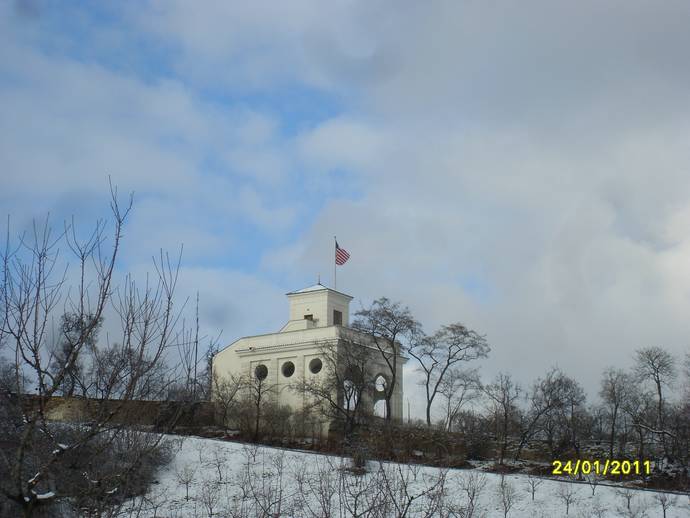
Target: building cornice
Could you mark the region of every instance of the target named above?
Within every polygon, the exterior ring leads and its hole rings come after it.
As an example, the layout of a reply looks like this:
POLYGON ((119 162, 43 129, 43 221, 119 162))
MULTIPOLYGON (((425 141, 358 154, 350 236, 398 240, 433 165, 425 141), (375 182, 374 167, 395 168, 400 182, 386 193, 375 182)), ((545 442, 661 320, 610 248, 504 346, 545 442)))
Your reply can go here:
MULTIPOLYGON (((336 343, 340 340, 347 341, 359 346, 368 348, 376 352, 381 353, 371 336, 358 330, 342 326, 329 326, 317 328, 259 335, 240 338, 224 349, 223 352, 231 348, 238 356, 246 356, 266 354, 270 354, 280 351, 288 352, 308 347, 317 348, 323 345, 336 343), (257 343, 253 340, 272 337, 268 344, 257 343), (241 342, 248 342, 244 347, 241 342)), ((403 364, 410 359, 398 353, 398 360, 403 364)))

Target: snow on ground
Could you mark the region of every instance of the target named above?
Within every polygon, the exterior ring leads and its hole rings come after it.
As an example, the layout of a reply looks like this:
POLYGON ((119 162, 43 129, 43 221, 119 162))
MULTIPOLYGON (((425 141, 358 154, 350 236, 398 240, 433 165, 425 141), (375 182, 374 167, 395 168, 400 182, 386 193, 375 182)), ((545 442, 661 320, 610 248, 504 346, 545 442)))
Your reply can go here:
MULTIPOLYGON (((437 468, 370 462, 367 475, 356 475, 347 470, 350 461, 339 457, 208 439, 169 437, 173 444, 174 456, 170 464, 162 468, 154 485, 145 498, 137 499, 131 503, 144 510, 140 516, 192 517, 217 516, 273 516, 303 518, 325 516, 330 502, 330 516, 342 518, 358 513, 362 516, 398 516, 394 507, 436 485, 443 472, 437 468), (389 505, 388 509, 377 515, 366 510, 376 505, 389 505), (395 496, 396 503, 383 504, 386 494, 395 496)), ((530 478, 524 475, 506 475, 504 481, 505 493, 513 492, 515 503, 507 516, 538 518, 566 516, 566 499, 571 498, 569 517, 663 516, 661 502, 664 494, 632 489, 629 510, 622 488, 597 485, 593 497, 590 485, 540 479, 533 502, 529 486, 530 478)), ((442 493, 446 504, 466 509, 469 502, 466 489, 471 489, 473 479, 480 489, 474 516, 492 518, 504 517, 500 494, 501 475, 475 470, 447 470, 442 493)), ((690 497, 686 495, 667 495, 673 505, 667 511, 667 518, 690 517, 690 497)), ((407 516, 422 516, 438 502, 439 491, 433 491, 413 501, 407 516)), ((439 511, 432 511, 428 516, 443 516, 439 511)))

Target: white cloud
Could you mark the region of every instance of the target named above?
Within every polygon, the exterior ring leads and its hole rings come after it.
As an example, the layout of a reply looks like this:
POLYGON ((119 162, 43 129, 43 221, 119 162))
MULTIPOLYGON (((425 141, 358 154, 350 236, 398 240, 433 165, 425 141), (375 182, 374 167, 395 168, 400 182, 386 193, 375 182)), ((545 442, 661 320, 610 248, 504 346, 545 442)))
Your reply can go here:
POLYGON ((538 1, 500 6, 486 3, 333 3, 248 4, 168 2, 130 5, 125 20, 139 37, 165 49, 171 72, 146 78, 93 61, 81 61, 41 51, 17 30, 6 31, 2 69, 21 83, 0 85, 0 153, 4 157, 3 188, 14 197, 50 205, 58 192, 102 192, 106 171, 124 188, 145 191, 132 235, 138 248, 184 240, 193 261, 217 263, 249 244, 240 238, 247 224, 268 236, 251 271, 243 275, 224 267, 191 273, 210 305, 208 326, 234 327, 243 334, 280 328, 284 286, 265 280, 279 278, 290 288, 321 273, 323 281, 331 277, 334 234, 353 258, 339 272, 339 287, 365 302, 384 294, 407 303, 429 328, 457 319, 487 334, 494 348, 485 373, 511 369, 524 384, 556 363, 595 392, 602 367, 615 363, 627 364, 634 348, 658 344, 680 354, 690 330, 690 242, 686 231, 690 218, 690 157, 688 153, 689 76, 686 64, 688 6, 682 2, 592 2, 569 5, 538 1), (283 134, 284 113, 270 103, 253 105, 252 94, 269 94, 289 106, 290 86, 320 93, 339 107, 328 120, 310 121, 290 137, 283 134), (230 302, 228 293, 250 298, 246 308, 230 302))
POLYGON ((327 170, 334 167, 346 168, 358 171, 365 170, 370 171, 373 166, 381 166, 379 160, 385 150, 386 142, 374 125, 358 121, 339 118, 328 120, 312 130, 302 134, 298 140, 298 145, 304 160, 316 167, 327 170))

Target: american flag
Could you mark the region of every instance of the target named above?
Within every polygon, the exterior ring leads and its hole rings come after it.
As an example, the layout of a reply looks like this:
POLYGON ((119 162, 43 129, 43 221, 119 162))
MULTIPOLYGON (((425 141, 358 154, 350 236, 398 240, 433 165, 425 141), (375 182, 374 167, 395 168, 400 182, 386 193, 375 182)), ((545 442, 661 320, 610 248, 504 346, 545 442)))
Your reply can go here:
POLYGON ((336 240, 335 245, 335 263, 342 266, 346 263, 350 256, 350 254, 344 249, 339 247, 339 246, 336 240))

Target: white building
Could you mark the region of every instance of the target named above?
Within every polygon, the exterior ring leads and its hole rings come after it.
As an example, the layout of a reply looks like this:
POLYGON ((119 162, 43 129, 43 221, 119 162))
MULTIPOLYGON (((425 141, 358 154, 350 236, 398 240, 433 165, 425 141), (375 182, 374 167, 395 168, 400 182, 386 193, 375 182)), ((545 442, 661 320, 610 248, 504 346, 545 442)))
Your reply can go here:
MULTIPOLYGON (((369 335, 349 327, 349 304, 353 297, 318 284, 288 294, 289 306, 289 320, 278 332, 240 338, 218 353, 213 360, 213 374, 219 378, 258 377, 275 388, 271 392, 278 403, 289 405, 296 410, 300 410, 310 403, 302 393, 293 389, 297 379, 330 375, 323 357, 325 344, 339 346, 346 343, 352 346, 369 348, 371 355, 370 370, 379 385, 391 379, 391 371, 369 335)), ((402 406, 403 368, 406 358, 398 355, 396 382, 391 400, 392 419, 401 420, 403 413, 402 406)), ((361 402, 365 411, 382 416, 385 411, 383 391, 375 390, 361 402)))

